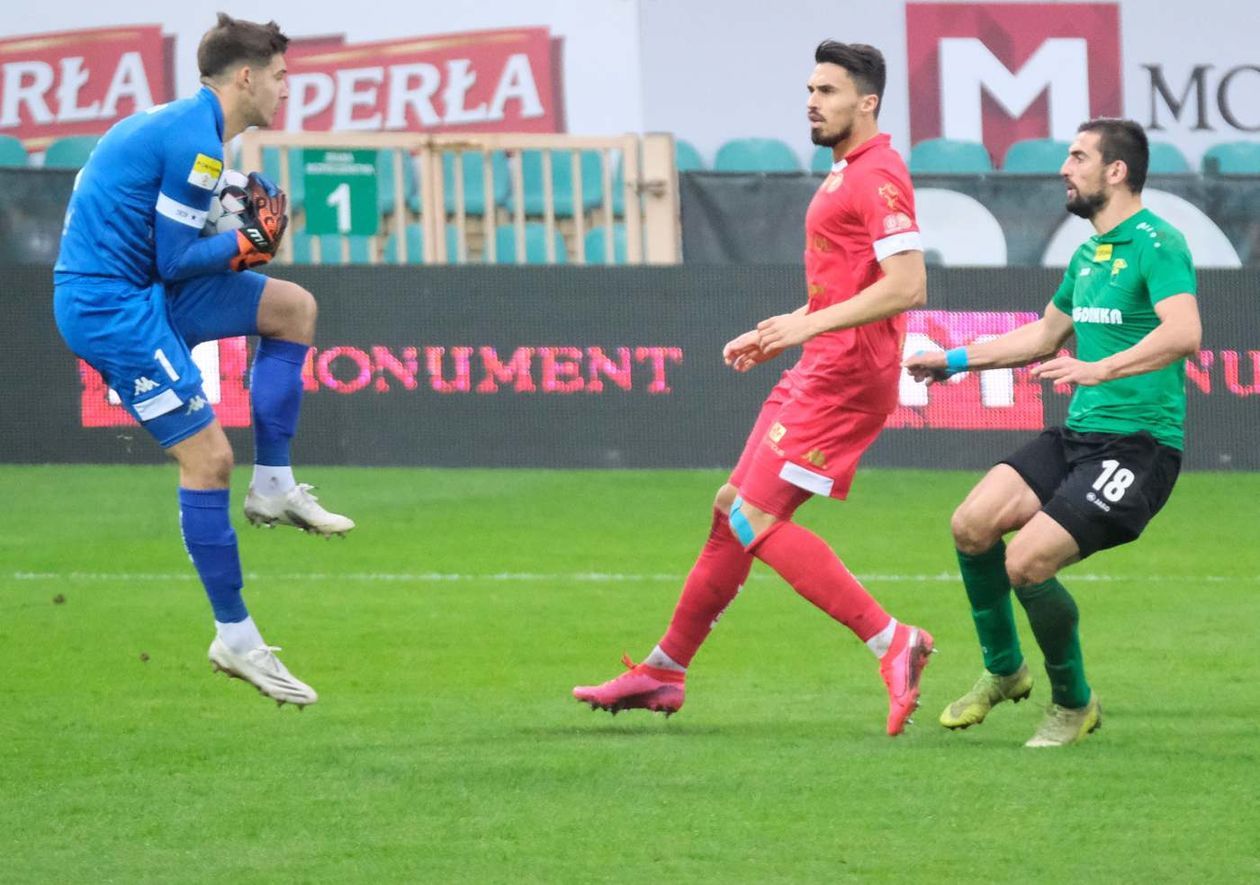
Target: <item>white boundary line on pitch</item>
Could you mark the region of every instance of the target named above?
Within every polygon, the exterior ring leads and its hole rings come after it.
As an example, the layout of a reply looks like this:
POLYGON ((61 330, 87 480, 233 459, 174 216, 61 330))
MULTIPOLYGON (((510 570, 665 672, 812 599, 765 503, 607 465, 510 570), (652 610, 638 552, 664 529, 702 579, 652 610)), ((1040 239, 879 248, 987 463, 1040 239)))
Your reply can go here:
MULTIPOLYGON (((685 575, 583 572, 557 573, 506 572, 492 573, 452 573, 430 572, 406 573, 285 573, 267 574, 252 572, 243 575, 249 581, 281 580, 286 581, 357 581, 391 583, 452 583, 463 582, 554 583, 567 582, 590 583, 683 582, 685 575)), ((14 581, 108 581, 175 582, 200 580, 194 572, 166 573, 101 572, 42 572, 16 571, 8 575, 14 581)), ((1196 575, 1141 575, 1078 573, 1065 574, 1066 582, 1225 583, 1260 583, 1260 575, 1240 576, 1196 575)), ((959 574, 943 572, 932 574, 858 574, 857 578, 872 583, 954 583, 960 581, 959 574)), ((764 572, 751 575, 750 580, 765 580, 778 577, 764 572)))

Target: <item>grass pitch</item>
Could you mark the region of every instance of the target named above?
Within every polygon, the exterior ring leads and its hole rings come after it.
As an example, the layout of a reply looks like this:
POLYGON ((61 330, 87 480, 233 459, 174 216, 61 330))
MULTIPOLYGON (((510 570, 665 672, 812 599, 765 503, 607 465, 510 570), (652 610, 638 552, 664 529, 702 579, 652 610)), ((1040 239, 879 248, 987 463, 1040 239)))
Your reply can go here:
POLYGON ((1104 729, 1063 752, 1023 750, 1049 694, 1030 631, 1018 617, 1037 680, 1032 703, 1000 707, 982 727, 955 734, 938 727, 935 714, 976 677, 981 664, 948 537, 948 516, 976 474, 863 471, 849 503, 812 502, 800 518, 828 539, 894 615, 931 628, 941 649, 924 677, 924 710, 903 738, 884 737, 885 697, 869 652, 760 565, 693 665, 686 708, 670 720, 644 713, 595 714, 569 698, 570 686, 613 676, 622 650, 641 657, 660 635, 706 529, 718 472, 593 472, 306 469, 330 507, 354 516, 360 526, 345 542, 249 528, 238 515, 248 473, 239 472, 233 498, 252 613, 293 670, 322 695, 310 710, 277 709, 246 685, 209 672, 210 613, 178 539, 174 468, 0 468, 0 868, 4 882, 344 881, 533 882, 809 881, 1230 882, 1260 878, 1260 812, 1256 800, 1260 664, 1254 645, 1260 618, 1260 475, 1188 474, 1140 543, 1098 555, 1064 573, 1080 604, 1088 674, 1104 705, 1104 729))

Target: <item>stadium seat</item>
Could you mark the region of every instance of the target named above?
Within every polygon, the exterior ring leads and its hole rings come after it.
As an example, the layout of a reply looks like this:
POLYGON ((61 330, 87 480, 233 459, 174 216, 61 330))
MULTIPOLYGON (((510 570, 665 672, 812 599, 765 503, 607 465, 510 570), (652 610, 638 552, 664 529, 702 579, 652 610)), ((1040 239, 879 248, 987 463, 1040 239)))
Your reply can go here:
MULTIPOLYGON (((574 217, 572 158, 572 152, 567 150, 554 150, 550 152, 552 160, 553 209, 555 217, 574 217)), ((522 152, 522 165, 524 212, 527 216, 540 216, 544 214, 543 168, 542 151, 531 149, 522 152)), ((588 211, 603 204, 603 183, 599 151, 587 150, 580 153, 580 165, 582 180, 582 210, 588 211)), ((511 205, 510 190, 506 202, 511 205)))
MULTIPOLYGON (((378 210, 380 215, 391 215, 394 211, 396 182, 394 159, 397 154, 396 150, 380 150, 377 156, 377 174, 378 210)), ((413 212, 418 208, 419 198, 414 159, 409 153, 402 153, 402 177, 404 206, 413 207, 413 212)))
POLYGON ((585 233, 584 244, 584 257, 587 264, 625 264, 627 260, 626 229, 624 224, 613 224, 613 257, 610 263, 606 253, 608 239, 606 229, 603 225, 594 228, 585 233))
POLYGON ((1172 143, 1152 141, 1149 145, 1149 157, 1148 174, 1185 174, 1191 171, 1189 164, 1179 149, 1172 143))
POLYGON ((0 135, 0 167, 19 168, 28 166, 29 157, 23 144, 17 137, 7 135, 0 135))
MULTIPOLYGON (((546 252, 546 226, 539 222, 528 222, 524 224, 525 232, 525 255, 523 264, 549 264, 546 252)), ((517 259, 515 227, 510 224, 504 224, 497 227, 495 236, 496 262, 500 264, 515 263, 517 259)), ((560 264, 566 263, 567 259, 566 249, 563 237, 559 230, 554 230, 555 263, 560 264)))
POLYGON ((100 137, 96 135, 81 135, 59 138, 50 144, 45 155, 44 168, 73 169, 79 169, 84 165, 100 137))
POLYGON ((985 174, 993 171, 992 161, 986 147, 978 142, 941 138, 935 138, 920 142, 911 148, 908 166, 911 174, 985 174))
POLYGON ((705 167, 702 157, 696 148, 690 143, 681 139, 675 139, 675 157, 677 172, 694 171, 703 171, 705 167))
POLYGON ((765 138, 741 138, 726 142, 718 149, 713 170, 727 172, 802 172, 800 161, 793 150, 785 143, 777 139, 765 138))
POLYGON ((1232 175, 1260 175, 1260 142, 1252 141, 1240 141, 1214 145, 1205 152, 1202 162, 1202 171, 1207 174, 1232 175))
POLYGON ((293 264, 313 264, 313 251, 311 243, 318 239, 320 248, 320 265, 358 265, 371 263, 370 243, 371 237, 363 236, 350 236, 343 238, 349 241, 349 261, 342 259, 342 237, 335 234, 313 236, 301 231, 292 232, 293 264))
MULTIPOLYGON (((462 156, 462 174, 466 214, 481 215, 487 211, 487 202, 485 193, 483 154, 479 151, 463 151, 462 156)), ((510 190, 510 173, 507 159, 503 152, 491 152, 492 197, 489 208, 507 203, 510 190)), ((452 215, 456 213, 455 172, 455 152, 446 152, 443 156, 444 199, 446 213, 452 215)))
POLYGON ((834 164, 834 154, 831 148, 818 145, 811 159, 811 164, 810 168, 812 173, 829 174, 834 164))
POLYGON ((303 153, 301 149, 263 147, 262 152, 262 174, 277 186, 285 187, 281 174, 280 150, 288 150, 289 179, 286 191, 289 197, 290 212, 294 213, 302 207, 304 200, 304 177, 302 169, 303 153))
MULTIPOLYGON (((423 253, 424 236, 422 225, 418 223, 408 223, 404 229, 407 251, 406 264, 424 264, 423 253)), ((448 223, 446 230, 447 263, 453 264, 458 263, 458 236, 456 226, 448 223)), ((383 243, 382 262, 386 264, 393 264, 397 262, 397 236, 392 231, 383 243)))
POLYGON ((1070 143, 1050 139, 1029 139, 1012 143, 1007 151, 1003 162, 1002 171, 1008 173, 1031 174, 1054 174, 1059 171, 1067 157, 1070 143))

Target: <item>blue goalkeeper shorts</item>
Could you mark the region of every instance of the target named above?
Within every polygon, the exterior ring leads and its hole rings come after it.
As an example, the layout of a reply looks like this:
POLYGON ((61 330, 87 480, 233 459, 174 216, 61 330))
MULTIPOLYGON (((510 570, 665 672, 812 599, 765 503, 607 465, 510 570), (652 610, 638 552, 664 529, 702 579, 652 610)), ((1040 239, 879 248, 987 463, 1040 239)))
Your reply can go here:
POLYGON ((214 421, 214 413, 203 391, 201 373, 192 359, 191 348, 200 342, 256 333, 258 307, 267 278, 254 272, 225 272, 142 289, 118 278, 60 273, 54 275, 54 314, 58 328, 71 350, 97 370, 137 421, 166 449, 193 435, 214 421))

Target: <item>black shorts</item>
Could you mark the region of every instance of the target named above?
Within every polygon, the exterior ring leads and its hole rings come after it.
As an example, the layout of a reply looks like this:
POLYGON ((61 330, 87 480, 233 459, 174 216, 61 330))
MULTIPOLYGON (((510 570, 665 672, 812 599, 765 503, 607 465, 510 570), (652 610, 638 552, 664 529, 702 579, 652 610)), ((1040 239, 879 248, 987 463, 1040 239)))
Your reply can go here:
POLYGON ((1007 464, 1017 471, 1042 502, 1044 512, 1067 530, 1079 546, 1082 559, 1097 551, 1134 541, 1168 500, 1180 471, 1182 452, 1159 443, 1146 431, 1133 434, 1079 433, 1063 427, 1052 427, 999 463, 1007 464))

